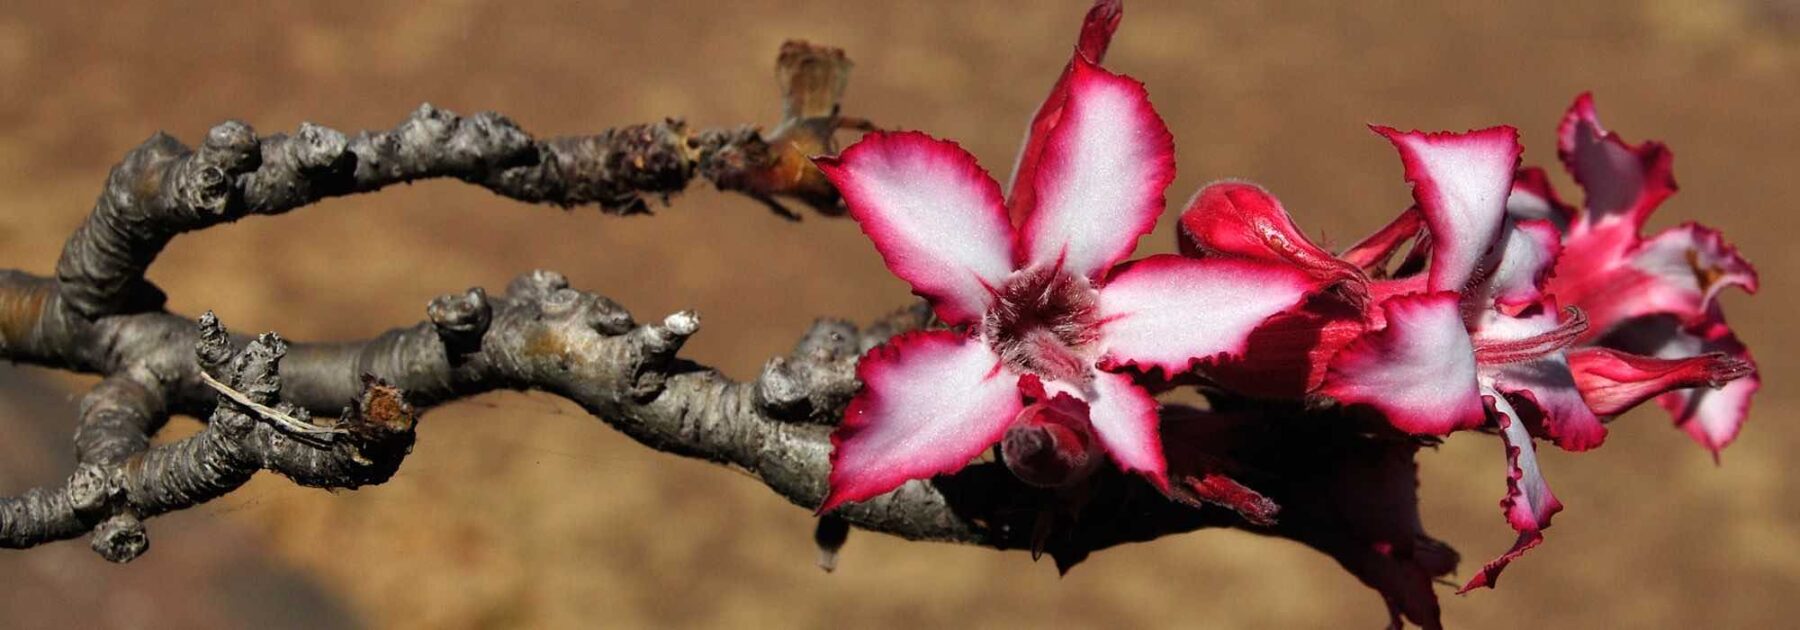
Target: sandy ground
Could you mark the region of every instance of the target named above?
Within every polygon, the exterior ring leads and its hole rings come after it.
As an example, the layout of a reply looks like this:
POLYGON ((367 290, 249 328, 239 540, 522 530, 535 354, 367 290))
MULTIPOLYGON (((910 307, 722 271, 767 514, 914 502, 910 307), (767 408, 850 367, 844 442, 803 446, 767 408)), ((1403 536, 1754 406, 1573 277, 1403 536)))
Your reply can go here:
MULTIPOLYGON (((1528 162, 1553 162, 1553 124, 1576 92, 1595 90, 1606 123, 1632 140, 1660 138, 1674 146, 1682 192, 1658 214, 1657 226, 1692 218, 1723 228, 1763 270, 1763 294, 1725 296, 1735 324, 1759 355, 1767 382, 1747 430, 1718 467, 1653 409, 1619 420, 1606 448, 1580 456, 1548 451, 1543 465, 1566 509, 1541 548, 1509 569, 1499 591, 1443 598, 1452 627, 1777 627, 1800 612, 1800 495, 1793 472, 1796 334, 1789 329, 1800 260, 1788 214, 1799 202, 1800 7, 1790 0, 1640 2, 1286 3, 1132 2, 1108 66, 1144 79, 1180 147, 1172 204, 1219 177, 1253 178, 1276 191, 1307 230, 1340 245, 1379 225, 1408 200, 1396 159, 1363 124, 1459 129, 1508 122, 1523 128, 1528 162)), ((812 567, 811 516, 739 475, 642 449, 566 403, 541 394, 491 394, 428 415, 416 452, 393 483, 356 493, 305 492, 272 477, 197 511, 152 523, 151 556, 126 568, 105 565, 76 542, 0 557, 0 580, 70 597, 0 597, 5 626, 235 627, 270 619, 374 627, 606 626, 815 627, 1029 626, 1378 627, 1381 602, 1323 556, 1294 544, 1230 532, 1191 535, 1101 553, 1065 578, 1023 555, 856 535, 834 576, 812 567), (218 594, 245 584, 284 596, 218 594)), ((501 110, 537 134, 577 133, 678 114, 700 125, 771 121, 777 112, 770 69, 777 44, 792 36, 844 46, 857 63, 847 107, 882 124, 956 138, 994 169, 1007 168, 1024 122, 1066 58, 1083 2, 1038 3, 638 2, 231 3, 0 2, 0 265, 46 274, 115 159, 158 128, 194 142, 216 121, 238 117, 269 133, 309 120, 348 130, 391 126, 424 100, 459 111, 501 110)), ((745 378, 820 314, 866 318, 904 303, 907 294, 849 221, 781 222, 748 200, 695 190, 652 218, 621 219, 523 206, 456 183, 434 181, 179 238, 151 272, 182 313, 214 308, 232 328, 310 339, 358 338, 419 319, 428 298, 544 266, 620 301, 644 318, 693 307, 708 319, 688 356, 745 378)), ((1464 573, 1512 542, 1495 504, 1504 490, 1499 444, 1468 435, 1422 457, 1427 527, 1465 553, 1464 573)), ((57 479, 67 465, 71 396, 92 379, 9 371, 2 493, 57 479)), ((1142 251, 1172 251, 1169 216, 1142 251)))

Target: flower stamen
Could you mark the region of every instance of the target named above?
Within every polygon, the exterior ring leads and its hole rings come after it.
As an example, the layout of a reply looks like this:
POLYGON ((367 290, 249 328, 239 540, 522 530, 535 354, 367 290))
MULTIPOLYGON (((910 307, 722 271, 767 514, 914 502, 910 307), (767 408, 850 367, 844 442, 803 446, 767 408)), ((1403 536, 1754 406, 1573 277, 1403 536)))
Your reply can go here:
POLYGON ((1474 345, 1477 362, 1484 365, 1510 364, 1533 360, 1558 352, 1574 344, 1588 330, 1587 316, 1578 308, 1571 307, 1564 310, 1567 316, 1556 328, 1544 333, 1520 339, 1497 340, 1476 338, 1474 345))

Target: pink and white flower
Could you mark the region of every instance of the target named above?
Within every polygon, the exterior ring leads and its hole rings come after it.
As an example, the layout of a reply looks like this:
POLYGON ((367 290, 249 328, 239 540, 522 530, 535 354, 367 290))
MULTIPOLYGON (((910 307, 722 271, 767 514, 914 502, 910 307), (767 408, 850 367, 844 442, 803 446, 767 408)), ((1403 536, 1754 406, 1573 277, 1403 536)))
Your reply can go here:
POLYGON ((889 492, 907 481, 955 471, 1006 436, 1008 464, 1027 481, 1051 486, 1070 482, 1091 468, 1096 447, 1121 467, 1167 487, 1155 400, 1123 368, 1185 372, 1198 360, 1241 353, 1249 333, 1266 318, 1299 302, 1312 286, 1305 274, 1289 266, 1242 260, 1195 260, 1167 254, 1120 265, 1155 223, 1174 172, 1172 138, 1140 83, 1096 65, 1118 20, 1118 3, 1101 1, 1089 12, 1075 55, 1031 125, 1008 200, 972 156, 954 143, 911 132, 870 134, 837 157, 817 160, 892 271, 929 302, 949 329, 904 335, 867 354, 857 370, 864 384, 833 437, 832 473, 822 511, 889 492))
MULTIPOLYGON (((1203 190, 1182 217, 1181 250, 1197 258, 1284 261, 1320 283, 1337 286, 1270 320, 1251 337, 1249 358, 1212 367, 1206 375, 1230 392, 1261 397, 1313 397, 1373 410, 1395 428, 1411 434, 1437 435, 1486 426, 1497 428, 1505 447, 1509 477, 1502 509, 1519 536, 1512 550, 1482 568, 1463 590, 1490 585, 1510 561, 1540 543, 1553 515, 1562 509, 1539 470, 1533 438, 1547 439, 1570 451, 1599 447, 1607 433, 1601 419, 1675 388, 1724 384, 1747 373, 1747 364, 1722 355, 1654 348, 1661 358, 1575 345, 1618 322, 1616 314, 1655 310, 1642 304, 1618 305, 1631 299, 1659 304, 1699 302, 1709 287, 1685 285, 1643 296, 1560 290, 1559 271, 1589 265, 1573 275, 1617 269, 1616 254, 1591 252, 1594 241, 1564 238, 1564 227, 1581 232, 1585 217, 1559 204, 1540 173, 1517 170, 1520 149, 1514 129, 1501 127, 1460 134, 1405 132, 1376 127, 1400 152, 1416 203, 1388 226, 1335 258, 1304 237, 1272 195, 1252 185, 1228 181, 1203 190), (1410 240, 1412 253, 1390 271, 1389 260, 1410 240), (1583 309, 1599 310, 1606 319, 1591 327, 1583 309), (1558 302, 1581 306, 1562 311, 1558 302)), ((1698 258, 1719 261, 1721 283, 1743 276, 1734 258, 1715 252, 1698 258)), ((1710 338, 1723 347, 1722 321, 1701 317, 1714 324, 1710 338)))
MULTIPOLYGON (((1685 432, 1715 455, 1735 438, 1748 412, 1750 398, 1760 386, 1751 355, 1726 324, 1717 296, 1730 286, 1754 293, 1759 285, 1756 271, 1716 230, 1688 222, 1645 239, 1641 234, 1649 215, 1676 190, 1670 150, 1656 141, 1632 145, 1601 125, 1589 94, 1578 97, 1558 127, 1558 157, 1586 194, 1581 207, 1572 208, 1557 197, 1540 170, 1521 170, 1508 205, 1511 215, 1543 215, 1564 225, 1564 252, 1547 290, 1590 314, 1591 328, 1580 340, 1587 347, 1571 356, 1579 373, 1602 379, 1636 378, 1634 392, 1667 391, 1656 398, 1685 432), (1601 348, 1649 355, 1672 362, 1658 367, 1640 360, 1621 362, 1601 348), (1645 371, 1622 371, 1628 364, 1645 371)), ((1643 399, 1631 397, 1615 399, 1589 397, 1597 412, 1611 415, 1643 399)), ((1610 387, 1599 391, 1616 396, 1626 390, 1610 387)))

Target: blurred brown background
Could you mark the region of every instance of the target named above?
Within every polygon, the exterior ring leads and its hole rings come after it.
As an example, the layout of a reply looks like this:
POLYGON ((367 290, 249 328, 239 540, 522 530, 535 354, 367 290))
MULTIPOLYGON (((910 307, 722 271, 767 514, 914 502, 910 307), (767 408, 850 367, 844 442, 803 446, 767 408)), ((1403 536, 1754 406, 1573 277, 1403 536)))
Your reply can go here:
MULTIPOLYGON (((1767 386, 1722 468, 1651 408, 1621 420, 1601 451, 1544 455, 1549 480, 1567 505, 1543 547, 1509 569, 1498 591, 1443 598, 1451 627, 1774 627, 1800 613, 1800 487, 1792 462, 1795 359, 1793 212, 1800 201, 1800 7, 1791 0, 1593 2, 1132 3, 1107 65, 1146 81, 1180 148, 1172 206, 1213 178, 1254 178, 1281 196, 1305 229, 1340 246, 1379 225, 1408 202, 1396 159, 1363 125, 1460 129, 1506 122, 1523 128, 1529 162, 1553 164, 1553 125, 1576 92, 1594 89, 1606 123, 1633 141, 1659 137, 1674 146, 1682 192, 1656 217, 1658 227, 1694 217, 1724 229, 1762 269, 1763 294, 1725 296, 1733 321, 1760 358, 1767 386)), ((1101 553, 1066 578, 1023 555, 854 535, 834 576, 813 568, 809 515, 732 472, 645 450, 564 402, 539 394, 492 394, 429 414, 415 454, 389 485, 333 496, 262 476, 246 491, 152 524, 153 551, 135 565, 110 567, 75 541, 0 558, 0 626, 266 626, 363 627, 614 626, 810 627, 1033 626, 1378 627, 1381 602, 1324 556, 1287 542, 1214 531, 1101 553)), ((1003 179, 1024 123, 1066 59, 1085 3, 601 2, 363 2, 308 3, 0 2, 0 265, 49 274, 64 237, 83 219, 111 162, 158 128, 195 143, 214 122, 238 117, 268 134, 309 120, 347 130, 390 127, 424 100, 461 112, 498 109, 539 135, 577 133, 678 114, 701 126, 773 121, 777 108, 771 62, 779 42, 792 36, 844 46, 857 64, 847 100, 850 113, 961 140, 1003 179)), ((357 338, 419 320, 430 297, 474 285, 496 288, 528 268, 553 268, 649 317, 696 307, 708 321, 687 355, 746 378, 820 314, 866 318, 906 302, 907 296, 850 221, 781 222, 747 199, 696 189, 653 218, 620 219, 524 206, 454 182, 427 182, 181 237, 151 271, 181 313, 215 309, 232 328, 309 339, 357 338)), ((1463 576, 1512 541, 1496 504, 1504 488, 1499 444, 1469 435, 1422 456, 1426 526, 1464 552, 1463 576)), ((92 380, 19 367, 0 372, 0 492, 13 493, 66 475, 74 395, 92 380)), ((1170 214, 1142 250, 1171 251, 1170 214)))

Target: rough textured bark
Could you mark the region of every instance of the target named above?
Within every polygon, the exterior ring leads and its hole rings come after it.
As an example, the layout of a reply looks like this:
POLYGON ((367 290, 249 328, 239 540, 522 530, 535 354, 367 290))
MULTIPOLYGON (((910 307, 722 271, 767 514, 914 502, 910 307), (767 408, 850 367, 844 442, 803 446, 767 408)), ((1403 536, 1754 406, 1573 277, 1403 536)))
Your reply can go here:
MULTIPOLYGON (((246 124, 230 121, 214 128, 197 150, 159 133, 128 154, 111 174, 91 214, 66 244, 54 278, 0 271, 0 357, 106 376, 84 399, 76 434, 81 467, 64 483, 0 500, 0 546, 25 547, 93 532, 95 549, 116 562, 134 558, 148 545, 141 519, 198 504, 234 490, 258 470, 271 470, 305 485, 345 488, 382 481, 398 466, 411 442, 413 414, 444 402, 499 388, 544 390, 565 396, 651 448, 742 468, 797 505, 814 507, 824 494, 832 425, 857 387, 853 368, 860 354, 898 332, 929 325, 928 311, 910 307, 863 330, 843 321, 822 320, 803 336, 792 355, 771 360, 757 380, 741 384, 675 355, 700 319, 684 311, 643 326, 609 298, 575 290, 556 272, 531 271, 495 297, 478 288, 432 300, 425 321, 357 343, 291 344, 270 333, 253 339, 229 336, 210 314, 196 322, 162 310, 164 296, 143 273, 175 236, 258 214, 280 214, 325 198, 426 178, 454 177, 521 201, 569 206, 592 204, 617 215, 644 211, 646 197, 671 195, 699 177, 783 209, 777 197, 794 198, 829 215, 839 214, 836 194, 805 158, 833 150, 832 132, 868 123, 837 114, 849 62, 835 49, 790 41, 778 59, 785 118, 766 135, 753 127, 693 132, 676 119, 539 142, 498 113, 463 117, 426 105, 393 130, 349 135, 307 123, 292 135, 257 136, 246 124), (342 412, 335 425, 348 431, 328 441, 290 432, 207 386, 202 371, 251 399, 303 418, 342 412), (176 443, 150 448, 148 438, 174 412, 208 419, 203 432, 176 443)), ((910 484, 892 495, 845 509, 837 515, 855 526, 915 538, 1014 547, 1030 546, 1036 505, 1012 505, 1024 492, 996 466, 977 466, 955 479, 910 484)))

